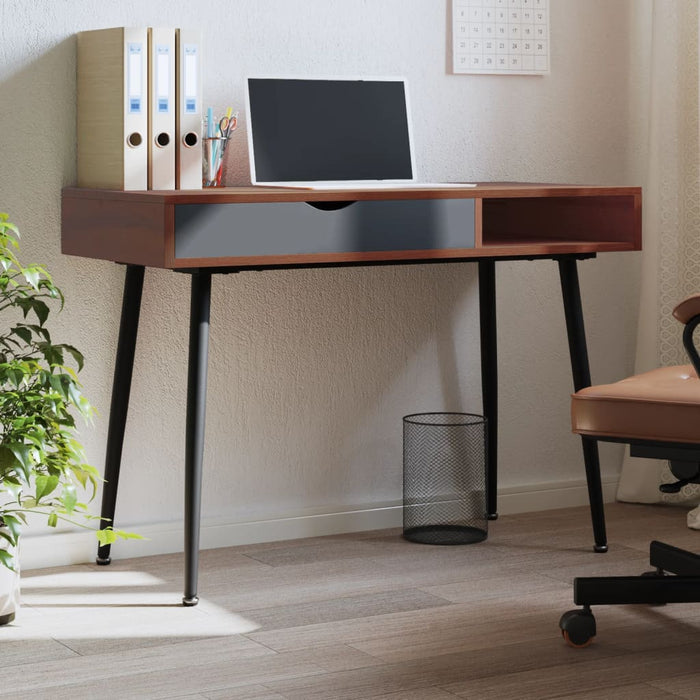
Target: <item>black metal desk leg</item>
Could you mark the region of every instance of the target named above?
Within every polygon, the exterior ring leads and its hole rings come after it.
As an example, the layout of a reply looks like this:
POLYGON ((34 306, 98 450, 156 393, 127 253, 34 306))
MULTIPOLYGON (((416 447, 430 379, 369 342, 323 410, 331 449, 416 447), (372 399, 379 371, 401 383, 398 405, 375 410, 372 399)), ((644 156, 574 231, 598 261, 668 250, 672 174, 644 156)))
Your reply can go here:
MULTIPOLYGON (((577 268, 575 258, 562 258, 558 260, 567 330, 574 386, 576 391, 591 385, 590 372, 577 268)), ((582 437, 582 444, 592 522, 594 535, 594 552, 607 552, 607 543, 598 447, 595 439, 582 437)))
MULTIPOLYGON (((101 512, 104 526, 113 523, 114 518, 122 451, 132 378, 145 268, 139 265, 128 265, 126 269, 121 316, 113 381, 105 462, 105 468, 101 512)), ((110 544, 98 547, 96 562, 101 565, 110 564, 110 544)))
POLYGON ((211 273, 207 271, 199 271, 192 274, 188 374, 186 430, 185 477, 185 543, 185 587, 183 603, 186 607, 198 604, 197 588, 199 549, 202 469, 204 442, 207 381, 207 369, 211 289, 211 273))
POLYGON ((497 342, 495 276, 495 260, 479 260, 479 293, 481 366, 483 411, 487 421, 487 519, 492 520, 497 519, 497 467, 498 403, 497 342))

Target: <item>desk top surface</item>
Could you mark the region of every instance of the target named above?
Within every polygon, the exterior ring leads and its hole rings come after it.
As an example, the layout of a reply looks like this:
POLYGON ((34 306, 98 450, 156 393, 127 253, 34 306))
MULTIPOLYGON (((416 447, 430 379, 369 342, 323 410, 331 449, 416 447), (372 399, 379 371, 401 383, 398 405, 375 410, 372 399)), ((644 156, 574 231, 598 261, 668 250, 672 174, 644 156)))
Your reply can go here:
POLYGON ((200 190, 177 190, 123 191, 68 187, 63 190, 64 197, 94 199, 140 201, 165 204, 269 202, 377 200, 397 199, 464 198, 478 199, 483 198, 564 197, 608 196, 641 194, 641 187, 617 187, 544 183, 490 182, 462 188, 452 186, 443 188, 434 186, 404 188, 400 186, 377 189, 359 188, 350 190, 279 188, 257 186, 212 188, 200 190))

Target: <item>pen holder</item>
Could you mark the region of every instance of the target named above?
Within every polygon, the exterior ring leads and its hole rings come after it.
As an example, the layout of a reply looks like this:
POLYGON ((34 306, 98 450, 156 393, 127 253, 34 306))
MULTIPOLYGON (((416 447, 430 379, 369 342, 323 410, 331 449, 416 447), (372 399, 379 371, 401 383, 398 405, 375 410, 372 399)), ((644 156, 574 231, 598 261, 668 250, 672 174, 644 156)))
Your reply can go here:
POLYGON ((221 187, 222 168, 224 156, 228 139, 225 137, 209 137, 203 139, 202 183, 202 187, 221 187))

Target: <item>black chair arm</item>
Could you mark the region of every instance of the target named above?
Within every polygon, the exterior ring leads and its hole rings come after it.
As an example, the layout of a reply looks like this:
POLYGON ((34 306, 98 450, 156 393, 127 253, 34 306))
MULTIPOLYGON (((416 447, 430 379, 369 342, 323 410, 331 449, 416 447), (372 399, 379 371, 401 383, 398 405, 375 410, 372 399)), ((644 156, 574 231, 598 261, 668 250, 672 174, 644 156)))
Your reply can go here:
POLYGON ((700 356, 693 341, 693 334, 700 321, 700 293, 689 296, 678 304, 674 309, 672 313, 675 318, 685 325, 683 336, 683 343, 686 351, 699 377, 700 377, 700 356))
POLYGON ((683 335, 683 344, 697 374, 700 378, 700 355, 699 355, 693 339, 693 335, 696 328, 700 322, 700 313, 692 318, 686 323, 683 335))

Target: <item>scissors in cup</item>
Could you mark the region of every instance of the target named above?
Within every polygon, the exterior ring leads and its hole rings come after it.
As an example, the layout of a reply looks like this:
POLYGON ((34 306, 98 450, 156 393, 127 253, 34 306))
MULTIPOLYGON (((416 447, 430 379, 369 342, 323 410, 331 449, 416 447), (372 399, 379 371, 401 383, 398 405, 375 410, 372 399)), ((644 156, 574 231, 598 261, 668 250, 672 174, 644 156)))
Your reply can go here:
POLYGON ((228 138, 237 125, 237 114, 230 117, 225 116, 220 120, 219 125, 219 130, 221 137, 228 138))

